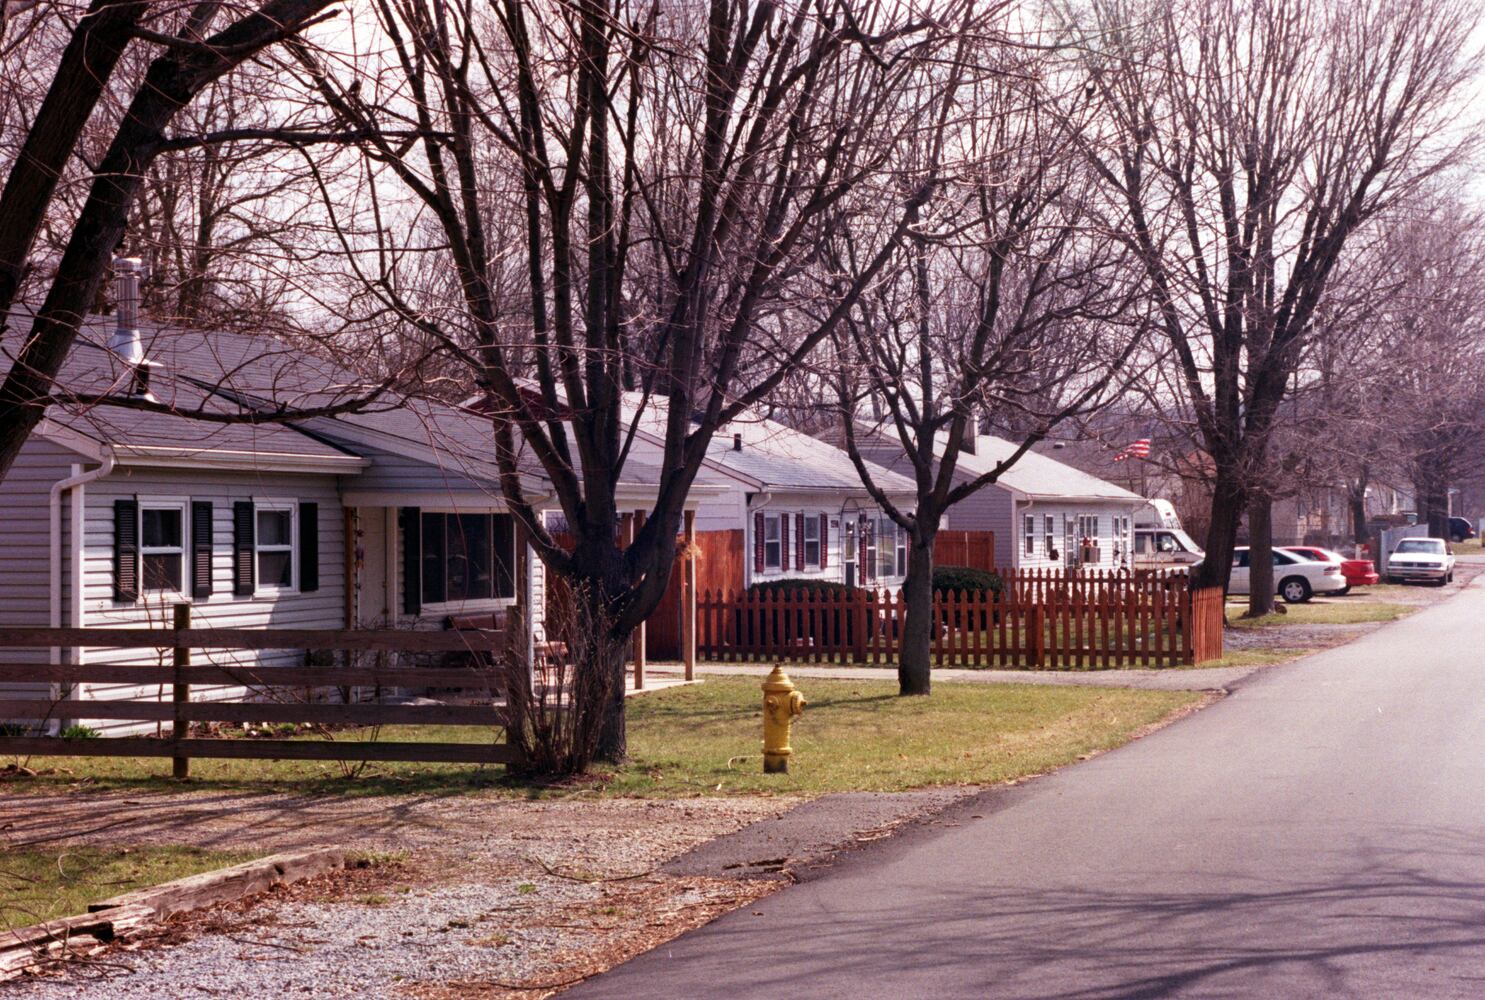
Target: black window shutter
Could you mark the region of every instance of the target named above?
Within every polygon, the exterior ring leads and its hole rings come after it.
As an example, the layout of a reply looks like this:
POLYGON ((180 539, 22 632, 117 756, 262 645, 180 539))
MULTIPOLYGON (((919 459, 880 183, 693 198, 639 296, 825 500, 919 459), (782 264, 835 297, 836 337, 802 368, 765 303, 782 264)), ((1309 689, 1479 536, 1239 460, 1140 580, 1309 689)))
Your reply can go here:
POLYGON ((192 596, 198 598, 209 597, 213 591, 212 569, 213 555, 213 504, 209 501, 191 501, 192 596))
POLYGON ((255 531, 254 506, 251 501, 238 501, 233 503, 234 538, 233 543, 233 593, 238 596, 251 596, 255 589, 255 562, 254 553, 255 531))
POLYGON ((417 616, 421 611, 421 538, 420 509, 416 507, 401 507, 399 514, 402 532, 403 572, 402 602, 404 614, 417 616))
POLYGON ((114 541, 113 594, 115 602, 134 602, 138 596, 139 554, 138 537, 138 502, 132 499, 120 499, 114 501, 114 541))
POLYGON ((455 516, 436 513, 421 515, 423 555, 421 569, 422 599, 432 604, 448 600, 447 557, 449 527, 455 516))
POLYGON ((300 502, 299 507, 299 588, 301 592, 309 592, 319 590, 319 571, 318 504, 314 502, 300 502))
POLYGON ((494 596, 498 598, 510 598, 515 596, 515 562, 518 557, 515 546, 515 536, 513 515, 508 514, 495 514, 492 519, 494 566, 494 596))

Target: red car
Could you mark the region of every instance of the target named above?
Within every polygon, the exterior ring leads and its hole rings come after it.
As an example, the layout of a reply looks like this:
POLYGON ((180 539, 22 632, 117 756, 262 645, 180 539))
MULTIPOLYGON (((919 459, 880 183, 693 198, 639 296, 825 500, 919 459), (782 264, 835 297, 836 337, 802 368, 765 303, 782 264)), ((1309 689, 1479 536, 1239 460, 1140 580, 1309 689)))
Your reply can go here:
POLYGON ((1283 550, 1306 559, 1317 561, 1340 561, 1341 571, 1347 585, 1345 590, 1337 592, 1345 595, 1352 587, 1374 585, 1380 582, 1380 577, 1373 562, 1368 559, 1348 559, 1336 552, 1317 547, 1303 546, 1285 546, 1283 550))

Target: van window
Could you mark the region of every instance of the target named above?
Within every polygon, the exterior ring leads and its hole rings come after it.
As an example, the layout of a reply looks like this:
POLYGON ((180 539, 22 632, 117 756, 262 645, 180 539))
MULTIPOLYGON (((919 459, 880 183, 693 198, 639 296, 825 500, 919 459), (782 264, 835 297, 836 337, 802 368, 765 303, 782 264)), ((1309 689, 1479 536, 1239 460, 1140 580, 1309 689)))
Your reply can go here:
POLYGON ((1182 548, 1174 535, 1166 532, 1161 532, 1157 537, 1158 550, 1163 553, 1173 553, 1181 551, 1182 548))

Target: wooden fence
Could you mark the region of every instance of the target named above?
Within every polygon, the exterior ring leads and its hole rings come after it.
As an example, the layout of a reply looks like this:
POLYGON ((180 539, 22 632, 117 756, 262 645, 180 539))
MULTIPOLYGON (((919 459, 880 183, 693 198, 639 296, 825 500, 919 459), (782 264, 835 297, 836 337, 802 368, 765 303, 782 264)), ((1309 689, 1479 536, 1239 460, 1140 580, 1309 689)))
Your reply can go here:
MULTIPOLYGON (((1069 575, 1048 570, 1004 574, 1004 590, 982 594, 938 593, 934 599, 933 662, 940 666, 1025 667, 1035 669, 1096 669, 1193 665, 1222 657, 1223 602, 1220 590, 1189 591, 1185 577, 1137 578, 1117 573, 1069 575)), ((866 590, 798 591, 785 592, 703 592, 698 602, 698 650, 702 658, 725 661, 769 661, 887 663, 897 658, 906 607, 899 592, 866 590)))
POLYGON ((355 651, 488 653, 503 648, 505 634, 497 631, 396 631, 392 630, 178 629, 26 628, 0 630, 0 648, 121 648, 169 651, 171 662, 156 664, 80 663, 0 663, 0 682, 109 683, 169 688, 169 700, 0 699, 0 720, 101 719, 168 723, 171 736, 64 739, 58 736, 0 735, 0 755, 172 757, 176 776, 186 777, 189 758, 513 763, 514 749, 504 742, 400 742, 354 739, 320 740, 189 738, 190 722, 269 723, 368 726, 392 724, 488 727, 504 727, 503 711, 493 702, 500 687, 497 670, 480 654, 463 667, 340 666, 245 666, 190 663, 192 648, 239 650, 288 649, 355 651), (327 703, 279 700, 191 700, 192 684, 235 685, 263 698, 280 698, 296 689, 342 687, 402 688, 425 687, 484 692, 479 704, 430 704, 327 703))
POLYGON ((995 570, 995 534, 991 531, 975 531, 942 529, 937 534, 934 547, 934 561, 936 565, 951 566, 963 566, 985 570, 995 570))

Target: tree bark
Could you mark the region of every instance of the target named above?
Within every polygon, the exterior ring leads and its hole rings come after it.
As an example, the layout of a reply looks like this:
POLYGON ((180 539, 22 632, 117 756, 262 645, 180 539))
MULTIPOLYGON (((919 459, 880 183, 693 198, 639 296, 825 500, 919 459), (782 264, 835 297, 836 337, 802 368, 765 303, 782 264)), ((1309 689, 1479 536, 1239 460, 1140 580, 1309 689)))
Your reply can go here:
POLYGON ((1191 584, 1193 589, 1221 587, 1225 592, 1228 588, 1237 533, 1245 501, 1245 493, 1234 471, 1229 471, 1220 464, 1211 497, 1209 525, 1205 545, 1205 558, 1192 575, 1191 584))
POLYGON ((1272 539, 1272 499, 1266 491, 1256 490, 1250 494, 1248 508, 1249 530, 1250 583, 1249 606, 1245 617, 1259 617, 1273 613, 1275 604, 1275 580, 1272 539))
POLYGON ((45 218, 66 165, 139 20, 149 5, 141 0, 95 0, 74 31, 60 59, 48 91, 15 159, 0 197, 0 314, 7 313, 14 302, 25 272, 26 261, 45 218))
POLYGON ((934 628, 933 613, 933 535, 923 540, 915 530, 910 534, 908 572, 903 584, 905 611, 899 645, 898 679, 901 696, 931 694, 931 646, 934 628))

